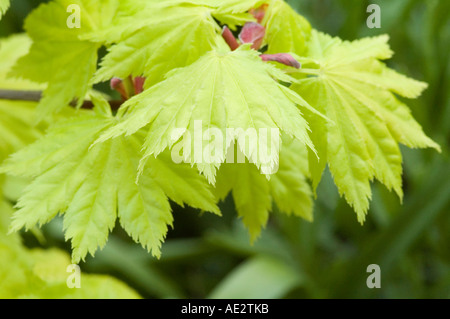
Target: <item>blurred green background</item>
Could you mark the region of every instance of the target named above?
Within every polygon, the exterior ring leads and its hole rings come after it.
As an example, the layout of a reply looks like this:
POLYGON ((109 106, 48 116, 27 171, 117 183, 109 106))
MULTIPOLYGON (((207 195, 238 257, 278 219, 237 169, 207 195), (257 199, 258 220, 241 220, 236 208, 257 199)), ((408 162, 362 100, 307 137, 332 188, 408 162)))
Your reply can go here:
MULTIPOLYGON (((197 211, 174 206, 175 223, 163 248, 163 257, 159 260, 154 259, 117 227, 104 250, 80 266, 84 272, 110 273, 124 281, 148 298, 397 298, 450 298, 450 177, 449 144, 450 118, 450 1, 446 0, 293 0, 289 2, 297 11, 306 16, 315 28, 348 40, 385 33, 391 36, 391 45, 396 54, 388 63, 393 68, 415 78, 428 82, 431 86, 420 99, 407 102, 417 120, 423 125, 425 132, 443 147, 442 155, 430 150, 412 150, 401 147, 404 158, 404 203, 400 204, 398 198, 378 183, 373 184, 374 196, 368 218, 364 226, 357 223, 356 215, 340 197, 327 171, 318 189, 318 197, 315 203, 315 223, 309 223, 296 218, 274 213, 267 228, 255 245, 251 246, 246 231, 237 220, 232 200, 228 199, 222 205, 224 217, 201 215, 197 211), (368 29, 366 8, 371 3, 380 4, 382 17, 382 29, 368 29), (366 287, 367 267, 370 263, 381 266, 381 289, 370 289, 366 287)), ((24 17, 43 0, 13 0, 11 8, 0 25, 0 37, 21 31, 24 17)), ((69 250, 69 246, 63 239, 61 222, 56 220, 44 228, 45 242, 39 243, 34 235, 24 234, 27 246, 58 246, 69 250)))

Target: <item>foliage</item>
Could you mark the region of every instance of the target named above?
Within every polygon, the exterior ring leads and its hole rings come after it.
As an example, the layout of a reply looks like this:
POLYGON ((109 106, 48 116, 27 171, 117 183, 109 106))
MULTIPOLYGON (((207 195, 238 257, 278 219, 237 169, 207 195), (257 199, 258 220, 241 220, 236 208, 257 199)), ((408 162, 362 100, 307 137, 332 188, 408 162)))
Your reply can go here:
MULTIPOLYGON (((448 228, 448 174, 447 147, 450 99, 436 79, 449 79, 447 68, 436 68, 435 63, 448 60, 448 46, 437 47, 430 36, 441 31, 448 43, 448 23, 439 13, 446 9, 445 1, 427 1, 424 13, 416 1, 401 0, 402 5, 391 6, 383 31, 391 34, 394 49, 403 52, 399 39, 416 43, 425 38, 423 54, 410 70, 399 62, 408 60, 407 56, 388 61, 393 55, 386 35, 364 31, 368 37, 351 42, 314 30, 306 19, 281 0, 213 1, 194 0, 182 1, 55 0, 40 6, 25 19, 26 35, 16 35, 1 41, 0 55, 7 63, 0 65, 0 89, 43 90, 43 98, 37 103, 0 100, 0 157, 0 161, 12 154, 1 167, 5 196, 18 204, 10 228, 32 230, 53 220, 43 231, 50 239, 63 242, 55 227, 62 226, 72 246, 72 261, 76 263, 107 246, 85 265, 93 271, 104 267, 129 277, 132 271, 130 283, 146 295, 161 297, 203 296, 218 297, 350 297, 373 294, 364 285, 365 269, 369 263, 379 263, 392 281, 382 295, 389 297, 410 294, 410 285, 419 285, 419 295, 441 295, 445 288, 420 286, 419 279, 408 284, 395 282, 395 273, 412 273, 420 255, 404 254, 422 237, 433 249, 433 274, 447 283, 448 257, 445 251, 448 228), (226 129, 281 129, 281 153, 261 159, 257 149, 276 147, 267 140, 247 145, 243 132, 231 136, 216 152, 212 162, 206 164, 182 153, 188 164, 175 164, 169 155, 183 145, 186 132, 195 135, 197 120, 202 120, 203 129, 216 129, 228 138, 226 129), (232 51, 220 34, 225 24, 237 35, 247 22, 259 22, 266 30, 260 51, 244 44, 232 51), (127 97, 117 112, 109 108, 109 97, 92 91, 113 78, 120 78, 127 97), (422 17, 429 27, 428 34, 397 35, 392 20, 422 17), (169 277, 182 267, 208 270, 199 283, 176 283, 169 277), (117 218, 127 234, 161 260, 147 259, 142 251, 131 247, 118 229, 106 245, 117 218), (301 63, 301 69, 263 61, 261 54, 289 54, 301 63), (80 4, 83 26, 79 29, 66 28, 67 5, 80 4), (433 130, 433 120, 418 108, 419 104, 442 105, 441 125, 433 130), (365 226, 354 225, 333 184, 365 226), (246 164, 224 163, 230 151, 245 155, 246 164), (186 205, 216 214, 194 217, 185 215, 186 205), (428 84, 409 78, 394 69, 428 80, 430 93, 419 99, 428 84), (444 154, 412 152, 398 144, 413 148, 434 148, 444 154), (404 206, 399 205, 374 179, 396 192, 404 206), (94 109, 73 111, 69 104, 79 106, 91 99, 94 109), (247 257, 223 282, 213 289, 218 279, 247 257), (229 216, 236 211, 247 232, 229 216), (137 78, 146 78, 142 94, 136 86, 137 78), (316 196, 313 224, 297 218, 313 221, 313 192, 316 196), (259 283, 251 283, 252 276, 265 278, 259 283), (263 19, 256 15, 254 9, 265 11, 263 19), (270 285, 272 295, 260 294, 270 285), (411 114, 418 114, 424 130, 411 114), (400 256, 407 261, 395 268, 400 256), (178 235, 198 239, 174 239, 178 235), (145 278, 146 286, 139 286, 140 278, 145 278), (423 132, 432 132, 435 142, 423 132), (12 187, 21 181, 27 187, 12 187), (433 183, 438 191, 429 193, 433 183), (277 174, 268 173, 277 166, 277 174)), ((323 8, 341 8, 340 18, 366 9, 358 5, 354 11, 324 1, 323 8)), ((315 11, 315 4, 297 2, 292 7, 305 14, 315 11)), ((346 33, 344 24, 342 34, 354 38, 363 34, 346 33)), ((201 151, 209 151, 212 145, 206 143, 201 151)), ((364 14, 355 26, 364 25, 364 14)), ((336 33, 326 22, 322 27, 336 33)))

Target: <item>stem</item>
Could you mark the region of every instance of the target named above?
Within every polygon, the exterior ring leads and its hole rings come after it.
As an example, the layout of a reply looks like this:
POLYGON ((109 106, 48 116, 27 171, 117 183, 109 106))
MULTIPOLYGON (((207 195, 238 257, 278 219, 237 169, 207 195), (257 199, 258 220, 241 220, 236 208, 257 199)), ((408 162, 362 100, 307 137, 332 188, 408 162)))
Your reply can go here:
MULTIPOLYGON (((42 97, 42 91, 33 91, 11 90, 0 90, 0 100, 22 101, 39 102, 42 97)), ((110 105, 112 110, 116 110, 122 105, 123 101, 117 101, 108 101, 110 105)), ((92 101, 85 100, 80 108, 87 109, 92 109, 93 105, 92 101)), ((75 100, 70 103, 70 106, 75 107, 77 103, 75 100)))
POLYGON ((40 100, 42 96, 42 92, 40 91, 29 91, 9 90, 0 90, 0 99, 9 100, 31 101, 38 101, 40 100))
POLYGON ((232 51, 236 50, 239 46, 239 44, 231 31, 227 26, 224 26, 222 32, 222 36, 226 42, 229 46, 232 51))

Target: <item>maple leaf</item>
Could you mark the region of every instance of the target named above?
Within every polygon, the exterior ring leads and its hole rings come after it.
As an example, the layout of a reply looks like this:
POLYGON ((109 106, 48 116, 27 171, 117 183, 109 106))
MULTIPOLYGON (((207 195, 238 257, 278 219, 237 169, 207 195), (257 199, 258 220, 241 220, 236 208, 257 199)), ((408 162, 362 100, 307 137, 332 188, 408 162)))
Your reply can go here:
POLYGON ((120 14, 116 18, 111 28, 92 33, 89 37, 98 41, 108 41, 115 44, 109 48, 109 52, 101 62, 101 67, 95 75, 95 82, 107 81, 113 77, 125 78, 129 75, 147 77, 146 88, 163 80, 167 72, 175 68, 186 66, 196 61, 199 57, 224 43, 219 34, 220 28, 215 19, 219 20, 232 26, 253 20, 252 16, 246 12, 253 6, 256 1, 194 1, 137 1, 132 4, 123 5, 119 10, 120 14))
POLYGON ((308 41, 311 31, 311 27, 308 21, 294 10, 283 0, 269 0, 264 18, 261 23, 266 29, 266 34, 264 42, 268 45, 267 54, 284 53, 294 53, 298 55, 302 55, 306 48, 306 42, 308 41))
MULTIPOLYGON (((45 125, 34 126, 34 114, 36 107, 36 103, 31 102, 2 100, 0 98, 0 163, 10 154, 16 151, 34 141, 42 135, 45 125)), ((7 75, 11 68, 17 60, 27 52, 31 44, 30 39, 25 35, 15 35, 4 39, 0 39, 0 61, 3 61, 0 65, 0 89, 22 89, 37 90, 42 89, 42 86, 25 80, 7 78, 7 75)))
POLYGON ((158 159, 152 159, 141 177, 139 185, 135 183, 135 179, 142 142, 138 133, 128 138, 121 137, 90 147, 100 134, 112 126, 116 120, 111 114, 108 103, 99 96, 94 96, 95 111, 88 111, 53 126, 45 137, 24 149, 12 155, 5 163, 0 172, 34 178, 17 203, 18 210, 14 215, 11 227, 14 232, 24 227, 28 229, 37 224, 42 225, 60 213, 64 214, 64 227, 67 239, 72 239, 73 259, 76 264, 89 253, 93 255, 99 246, 103 248, 118 216, 122 226, 136 242, 140 243, 156 256, 160 256, 160 246, 172 221, 171 209, 167 196, 180 204, 186 203, 194 207, 220 214, 207 182, 187 165, 176 165, 162 154, 158 159))
POLYGON ((42 98, 38 106, 38 121, 70 104, 74 98, 78 98, 78 107, 82 103, 90 88, 90 81, 96 69, 97 61, 97 52, 102 44, 85 40, 80 40, 81 35, 106 27, 111 21, 119 0, 57 0, 49 3, 42 4, 28 16, 25 22, 25 29, 33 41, 29 53, 19 60, 12 71, 12 75, 25 78, 40 83, 48 83, 48 87, 44 90, 42 98), (69 15, 67 11, 70 5, 78 5, 81 11, 80 15, 82 24, 80 28, 68 28, 67 21, 69 15))
MULTIPOLYGON (((165 80, 127 101, 119 112, 122 118, 120 123, 105 133, 99 141, 122 135, 130 135, 149 123, 149 129, 144 146, 145 152, 140 169, 151 155, 157 156, 166 149, 174 146, 186 131, 194 138, 198 129, 206 132, 217 129, 225 140, 220 146, 215 146, 216 155, 209 165, 202 165, 198 168, 206 175, 210 182, 214 182, 215 169, 224 161, 229 145, 235 140, 245 156, 259 168, 263 166, 269 169, 278 163, 278 153, 272 139, 268 138, 264 141, 261 137, 263 131, 280 130, 314 149, 308 135, 308 126, 296 104, 309 108, 314 111, 299 95, 278 83, 275 79, 289 82, 294 80, 272 65, 262 62, 257 52, 249 48, 249 43, 232 52, 223 52, 211 51, 190 66, 172 71, 165 80), (249 128, 256 136, 256 143, 247 142, 249 128), (259 152, 262 148, 270 153, 259 152), (199 129, 195 123, 200 123, 199 129)), ((204 154, 208 154, 209 143, 205 143, 201 148, 200 158, 190 157, 191 164, 205 163, 204 154)))
POLYGON ((398 143, 404 144, 410 147, 432 147, 440 150, 439 146, 424 134, 419 124, 414 120, 408 107, 397 99, 394 94, 409 98, 418 97, 428 84, 410 79, 388 68, 380 60, 391 58, 392 52, 387 44, 388 36, 382 36, 367 38, 352 42, 343 41, 313 30, 305 59, 300 59, 304 67, 299 73, 309 73, 307 77, 302 77, 291 88, 300 94, 313 106, 333 121, 328 122, 304 112, 312 129, 312 139, 318 151, 320 162, 311 157, 310 164, 314 186, 318 184, 327 161, 339 191, 356 211, 360 222, 364 221, 371 196, 370 181, 375 178, 402 197, 402 159, 398 143))
POLYGON ((58 249, 51 249, 45 250, 37 248, 29 249, 22 244, 19 234, 7 234, 8 225, 14 209, 5 201, 0 200, 0 298, 45 299, 102 298, 139 298, 138 294, 123 283, 110 276, 100 275, 83 274, 83 289, 70 289, 67 284, 67 266, 72 263, 67 253, 58 249))
POLYGON ((249 163, 232 164, 228 163, 222 165, 218 171, 215 192, 217 197, 223 200, 231 191, 238 214, 244 224, 248 228, 252 242, 259 236, 261 229, 266 226, 272 207, 272 201, 277 205, 280 211, 286 214, 301 217, 309 221, 313 220, 313 205, 311 188, 306 179, 308 172, 307 148, 296 140, 283 136, 283 142, 280 154, 280 163, 278 171, 269 178, 259 172, 255 166, 249 163))

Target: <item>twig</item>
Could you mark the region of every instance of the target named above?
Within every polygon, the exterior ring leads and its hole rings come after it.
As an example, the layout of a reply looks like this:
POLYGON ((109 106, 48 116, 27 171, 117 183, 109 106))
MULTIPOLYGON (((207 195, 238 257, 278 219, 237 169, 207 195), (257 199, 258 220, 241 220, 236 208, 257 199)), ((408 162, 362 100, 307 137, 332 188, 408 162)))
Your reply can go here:
MULTIPOLYGON (((33 91, 11 90, 0 90, 0 100, 24 101, 40 102, 42 95, 42 91, 33 91)), ((108 101, 111 106, 111 110, 117 110, 123 103, 123 101, 115 100, 111 100, 113 101, 108 101)), ((86 109, 91 109, 94 107, 92 101, 86 100, 82 104, 81 108, 86 109)), ((77 101, 75 100, 70 103, 70 106, 74 107, 77 105, 77 101)))

